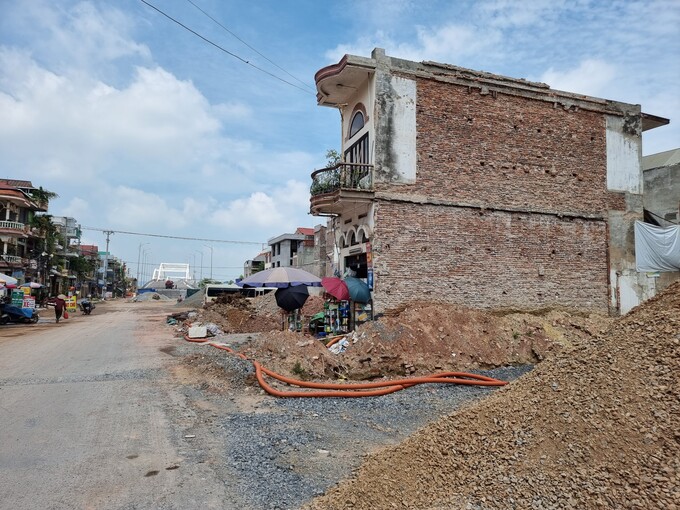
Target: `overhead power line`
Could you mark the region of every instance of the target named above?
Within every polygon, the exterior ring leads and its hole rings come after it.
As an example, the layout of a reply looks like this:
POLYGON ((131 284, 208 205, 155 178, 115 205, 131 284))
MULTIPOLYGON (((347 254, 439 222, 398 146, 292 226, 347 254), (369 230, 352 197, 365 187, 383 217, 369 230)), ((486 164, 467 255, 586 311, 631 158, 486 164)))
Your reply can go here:
POLYGON ((292 74, 274 62, 255 48, 242 39, 236 34, 191 0, 187 0, 187 2, 194 6, 198 10, 231 35, 243 44, 280 70, 304 86, 308 91, 315 93, 313 89, 309 87, 307 83, 292 74))
POLYGON ((90 227, 81 227, 82 230, 86 230, 115 233, 118 234, 122 234, 162 238, 196 241, 201 241, 217 243, 221 243, 238 244, 263 246, 267 244, 267 243, 248 241, 223 240, 219 239, 199 238, 167 235, 144 233, 125 231, 120 231, 109 229, 90 227))
POLYGON ((303 88, 272 73, 253 64, 247 60, 231 52, 190 28, 178 20, 174 18, 146 0, 139 0, 143 3, 155 10, 159 13, 209 44, 223 52, 235 58, 259 71, 295 88, 309 94, 314 94, 309 90, 303 88))

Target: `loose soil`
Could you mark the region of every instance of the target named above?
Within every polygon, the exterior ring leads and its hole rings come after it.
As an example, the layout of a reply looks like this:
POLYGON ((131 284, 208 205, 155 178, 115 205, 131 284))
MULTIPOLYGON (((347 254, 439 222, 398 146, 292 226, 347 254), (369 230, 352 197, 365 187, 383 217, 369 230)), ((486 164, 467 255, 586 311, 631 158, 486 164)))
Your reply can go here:
MULTIPOLYGON (((285 375, 311 380, 345 379, 359 381, 408 375, 418 376, 444 370, 467 371, 513 365, 533 364, 572 346, 576 342, 593 338, 605 330, 613 319, 602 315, 570 311, 546 310, 531 313, 515 311, 494 313, 450 305, 416 302, 363 325, 345 337, 349 344, 344 352, 335 355, 326 348, 327 339, 318 339, 310 335, 283 330, 285 320, 271 293, 251 300, 236 296, 228 296, 198 311, 197 323, 215 323, 226 333, 260 333, 238 348, 249 357, 259 361, 268 368, 285 375)), ((310 296, 301 312, 307 318, 323 309, 323 297, 310 296)))

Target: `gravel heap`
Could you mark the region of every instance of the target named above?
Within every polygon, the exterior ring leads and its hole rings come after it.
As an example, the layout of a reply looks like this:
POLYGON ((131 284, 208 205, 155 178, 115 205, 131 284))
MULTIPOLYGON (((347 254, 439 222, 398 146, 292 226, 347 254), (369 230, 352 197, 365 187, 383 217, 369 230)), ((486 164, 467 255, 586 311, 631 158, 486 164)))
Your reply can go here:
POLYGON ((153 292, 145 292, 136 295, 136 296, 130 299, 130 302, 135 302, 156 301, 174 301, 174 300, 164 295, 153 292))
POLYGON ((538 365, 532 372, 484 400, 429 425, 399 445, 370 456, 354 476, 304 508, 316 510, 405 508, 416 509, 543 509, 596 508, 671 509, 680 508, 680 396, 678 376, 680 372, 680 282, 615 322, 609 330, 593 338, 573 341, 573 347, 538 365))

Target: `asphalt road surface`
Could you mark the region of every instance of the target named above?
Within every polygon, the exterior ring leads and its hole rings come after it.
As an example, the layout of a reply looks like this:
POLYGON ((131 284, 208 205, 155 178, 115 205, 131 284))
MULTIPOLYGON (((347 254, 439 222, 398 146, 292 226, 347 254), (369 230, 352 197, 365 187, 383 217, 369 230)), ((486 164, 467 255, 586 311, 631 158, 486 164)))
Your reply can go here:
POLYGON ((168 356, 160 352, 173 341, 168 336, 147 331, 148 320, 163 321, 158 308, 132 307, 124 303, 107 303, 98 306, 90 317, 78 313, 56 325, 52 310, 44 311, 40 324, 0 326, 0 510, 67 509, 230 508, 224 486, 208 462, 190 462, 191 436, 185 433, 192 414, 184 413, 181 387, 173 383, 166 368, 168 356))

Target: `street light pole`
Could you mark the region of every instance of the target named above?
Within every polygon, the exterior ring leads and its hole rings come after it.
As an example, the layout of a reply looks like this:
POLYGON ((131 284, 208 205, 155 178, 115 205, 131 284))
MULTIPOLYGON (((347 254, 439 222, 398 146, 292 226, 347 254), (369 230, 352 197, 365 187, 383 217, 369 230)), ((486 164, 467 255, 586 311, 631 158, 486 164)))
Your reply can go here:
POLYGON ((209 248, 210 250, 211 255, 210 258, 210 278, 212 281, 213 275, 213 248, 212 246, 204 245, 204 246, 209 248))

